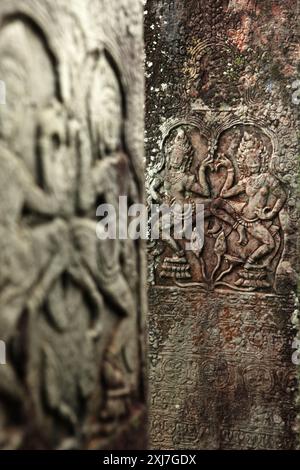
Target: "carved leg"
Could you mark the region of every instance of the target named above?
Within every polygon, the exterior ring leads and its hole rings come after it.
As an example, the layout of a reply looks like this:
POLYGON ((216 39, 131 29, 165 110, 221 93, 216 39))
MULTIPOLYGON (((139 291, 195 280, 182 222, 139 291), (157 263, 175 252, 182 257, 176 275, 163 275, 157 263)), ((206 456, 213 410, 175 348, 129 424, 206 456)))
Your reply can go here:
POLYGON ((248 232, 257 240, 263 244, 257 248, 249 257, 246 262, 245 267, 247 269, 251 269, 260 259, 269 254, 275 249, 275 241, 269 230, 260 223, 255 223, 248 228, 248 232))
MULTIPOLYGON (((1 339, 6 342, 7 347, 14 341, 17 333, 18 323, 27 306, 34 308, 38 306, 45 297, 45 290, 48 284, 47 282, 44 284, 49 275, 49 271, 45 273, 45 277, 42 282, 43 287, 34 287, 38 282, 40 274, 44 271, 48 264, 55 264, 57 260, 50 263, 54 249, 53 244, 53 240, 58 237, 60 233, 61 223, 54 223, 33 231, 33 234, 27 231, 18 236, 14 233, 10 234, 11 243, 15 244, 15 250, 10 258, 10 265, 14 268, 15 277, 9 272, 7 273, 9 284, 1 289, 0 304, 0 325, 1 339), (34 261, 37 267, 33 269, 34 261), (33 293, 29 294, 31 289, 33 289, 33 293)), ((0 392, 15 399, 19 399, 22 393, 19 383, 10 360, 6 366, 0 369, 0 392)), ((61 253, 57 258, 62 259, 61 253)))
POLYGON ((64 221, 58 220, 51 224, 38 230, 40 232, 35 234, 40 240, 41 234, 46 241, 46 244, 43 240, 42 250, 45 250, 46 256, 42 261, 39 270, 44 273, 33 290, 27 305, 30 311, 37 311, 37 310, 45 300, 48 291, 57 278, 66 270, 70 262, 69 245, 69 233, 68 228, 64 221), (55 253, 54 257, 50 256, 54 251, 55 253))
POLYGON ((172 250, 176 254, 180 257, 185 255, 179 243, 175 238, 171 236, 171 231, 174 230, 174 222, 172 219, 174 214, 170 214, 170 216, 166 215, 163 215, 159 223, 161 224, 161 237, 172 250))
MULTIPOLYGON (((127 281, 122 274, 119 263, 118 246, 114 245, 113 249, 108 250, 107 245, 96 239, 96 223, 74 219, 72 223, 72 230, 73 242, 77 248, 78 259, 76 263, 73 262, 70 272, 77 280, 81 284, 97 297, 95 289, 99 289, 99 294, 114 313, 116 321, 115 330, 112 336, 109 349, 106 353, 102 373, 103 379, 106 384, 107 394, 105 408, 102 414, 103 419, 115 418, 124 414, 127 410, 124 404, 130 395, 130 377, 131 367, 135 367, 131 360, 131 354, 127 352, 134 334, 132 331, 136 315, 136 302, 127 281)), ((118 241, 107 241, 114 244, 118 241)))
POLYGON ((98 315, 103 309, 103 299, 99 291, 99 289, 95 281, 89 271, 87 267, 80 264, 80 259, 76 264, 72 264, 69 268, 69 272, 72 277, 77 284, 82 287, 87 294, 97 310, 98 315))

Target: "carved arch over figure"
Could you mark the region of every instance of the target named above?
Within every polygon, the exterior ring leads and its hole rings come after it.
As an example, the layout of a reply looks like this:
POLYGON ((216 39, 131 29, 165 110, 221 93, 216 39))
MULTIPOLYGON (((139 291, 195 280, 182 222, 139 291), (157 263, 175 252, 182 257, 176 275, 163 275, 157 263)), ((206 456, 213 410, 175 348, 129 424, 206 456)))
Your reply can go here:
MULTIPOLYGON (((51 34, 47 35, 47 29, 43 23, 38 17, 38 15, 34 16, 31 11, 30 15, 25 11, 21 11, 15 12, 12 7, 13 12, 9 13, 0 17, 0 34, 6 28, 14 24, 23 24, 26 29, 32 33, 38 38, 50 61, 54 75, 55 90, 54 95, 60 102, 62 98, 61 86, 59 74, 59 64, 57 52, 59 50, 58 45, 53 44, 51 34)), ((25 48, 20 45, 20 47, 25 48)))
POLYGON ((47 37, 44 31, 32 17, 21 13, 15 13, 1 17, 0 38, 0 69, 2 77, 8 83, 7 104, 1 112, 3 118, 2 137, 9 140, 8 145, 13 147, 38 182, 40 169, 35 153, 36 149, 32 145, 38 131, 38 121, 40 111, 54 100, 61 102, 61 88, 58 70, 58 59, 51 48, 47 37), (12 127, 5 137, 5 122, 12 127), (10 138, 9 133, 13 133, 10 138))

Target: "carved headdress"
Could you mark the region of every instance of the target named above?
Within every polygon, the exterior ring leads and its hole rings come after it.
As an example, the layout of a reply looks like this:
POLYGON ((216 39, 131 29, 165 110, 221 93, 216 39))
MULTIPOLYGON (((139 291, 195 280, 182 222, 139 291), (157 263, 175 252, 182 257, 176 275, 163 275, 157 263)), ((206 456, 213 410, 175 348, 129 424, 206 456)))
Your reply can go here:
POLYGON ((190 169, 193 160, 194 150, 187 134, 183 128, 179 128, 176 134, 172 144, 168 147, 166 151, 167 161, 167 167, 172 168, 183 173, 188 172, 190 169))
POLYGON ((242 178, 249 176, 249 172, 247 162, 250 153, 252 154, 254 160, 260 163, 261 173, 265 173, 269 171, 269 154, 267 149, 262 140, 252 135, 247 132, 245 132, 238 148, 237 157, 238 165, 241 179, 242 178))

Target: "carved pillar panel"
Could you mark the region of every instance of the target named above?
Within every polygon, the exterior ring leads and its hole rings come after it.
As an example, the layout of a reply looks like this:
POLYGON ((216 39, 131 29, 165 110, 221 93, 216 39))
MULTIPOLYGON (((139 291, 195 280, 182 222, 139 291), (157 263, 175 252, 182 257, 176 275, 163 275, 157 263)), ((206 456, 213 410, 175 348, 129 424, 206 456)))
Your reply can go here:
POLYGON ((99 241, 96 236, 96 208, 101 202, 112 204, 118 214, 118 197, 127 194, 130 202, 143 202, 143 135, 142 6, 140 0, 0 0, 0 79, 6 85, 6 104, 0 106, 0 163, 1 195, 0 212, 0 339, 6 347, 6 365, 0 365, 0 448, 136 448, 145 446, 144 417, 143 339, 144 291, 144 255, 141 243, 130 241, 99 241))
POLYGON ((149 248, 151 396, 151 439, 153 448, 264 449, 289 449, 294 447, 296 367, 292 362, 294 333, 292 319, 295 308, 295 290, 297 279, 297 211, 296 204, 297 182, 297 68, 299 49, 296 24, 299 19, 296 0, 202 0, 148 0, 146 7, 147 145, 147 181, 149 203, 202 204, 204 208, 204 245, 196 243, 193 250, 186 251, 186 239, 152 242, 149 248))

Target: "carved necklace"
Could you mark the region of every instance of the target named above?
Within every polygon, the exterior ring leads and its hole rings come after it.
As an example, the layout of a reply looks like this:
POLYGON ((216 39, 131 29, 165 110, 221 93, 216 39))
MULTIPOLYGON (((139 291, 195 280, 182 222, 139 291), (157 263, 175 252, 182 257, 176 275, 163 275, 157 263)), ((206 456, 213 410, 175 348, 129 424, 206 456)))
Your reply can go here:
POLYGON ((261 188, 261 187, 265 185, 266 175, 264 174, 262 174, 255 177, 250 177, 250 181, 249 182, 251 183, 251 187, 256 190, 261 188))
POLYGON ((185 174, 181 171, 177 170, 174 169, 173 171, 169 171, 169 173, 168 178, 167 178, 170 183, 176 183, 182 179, 184 175, 185 174))

